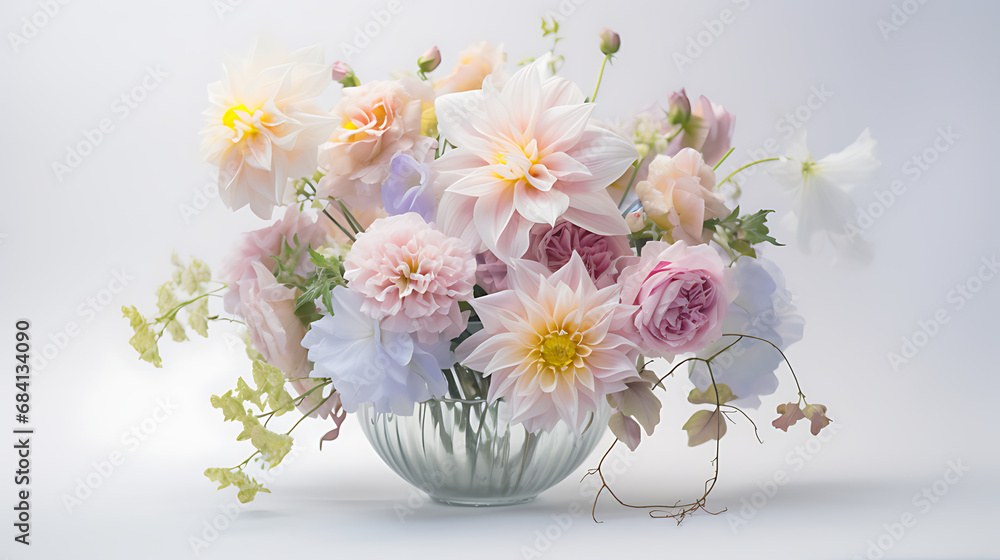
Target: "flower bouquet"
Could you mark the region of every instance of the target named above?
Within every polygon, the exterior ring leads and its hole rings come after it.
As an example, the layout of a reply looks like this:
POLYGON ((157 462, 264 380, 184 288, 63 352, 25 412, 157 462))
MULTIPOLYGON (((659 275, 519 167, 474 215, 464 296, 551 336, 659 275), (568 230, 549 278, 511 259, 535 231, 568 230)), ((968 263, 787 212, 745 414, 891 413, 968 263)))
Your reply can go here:
MULTIPOLYGON (((217 278, 202 261, 174 259, 175 275, 156 291, 158 312, 148 319, 134 307, 122 308, 135 333, 130 342, 142 359, 160 367, 158 342, 165 332, 182 341, 190 330, 206 337, 209 322, 224 320, 244 324, 253 375, 210 401, 254 448, 249 458, 233 468, 210 468, 204 474, 224 487, 235 486, 243 503, 268 490, 252 475, 253 467, 273 468, 290 452, 294 429, 306 416, 330 424, 323 441, 335 440, 348 413, 358 413, 363 431, 382 458, 399 474, 440 501, 463 504, 501 504, 525 501, 568 476, 592 453, 606 427, 631 451, 660 423, 659 391, 669 377, 687 376, 693 413, 684 425, 691 447, 722 439, 730 421, 752 421, 748 412, 777 390, 784 349, 802 336, 802 324, 778 268, 758 254, 762 245, 780 245, 768 231, 769 210, 747 211, 739 206, 738 173, 752 165, 769 164, 776 179, 798 190, 799 237, 807 245, 819 232, 842 242, 844 221, 830 220, 823 203, 848 213, 843 188, 877 165, 867 131, 847 150, 816 162, 802 146, 781 157, 746 163, 719 180, 719 171, 733 152, 734 116, 703 96, 693 102, 682 89, 661 106, 637 113, 625 124, 601 123, 592 117, 605 67, 621 46, 616 33, 602 31, 600 73, 592 95, 559 75, 558 23, 543 20, 544 35, 554 38, 552 51, 509 70, 502 48, 482 42, 459 54, 451 72, 431 78, 443 57, 435 47, 418 58, 416 71, 385 81, 363 81, 346 63, 325 64, 320 47, 286 53, 260 42, 248 57, 226 65, 224 79, 211 85, 203 147, 208 160, 219 167, 219 197, 234 211, 246 206, 270 225, 242 235, 236 252, 217 278), (316 98, 338 81, 343 95, 330 111, 317 106, 316 98), (293 425, 277 430, 275 419, 298 410, 302 416, 293 425), (210 299, 220 298, 225 314, 211 308, 210 299)), ((815 435, 831 422, 824 405, 807 402, 796 378, 791 401, 778 407, 775 427, 784 430, 804 418, 815 435)), ((718 473, 718 462, 703 497, 650 511, 678 519, 702 508, 718 473)), ((608 491, 601 462, 590 471, 608 491)))

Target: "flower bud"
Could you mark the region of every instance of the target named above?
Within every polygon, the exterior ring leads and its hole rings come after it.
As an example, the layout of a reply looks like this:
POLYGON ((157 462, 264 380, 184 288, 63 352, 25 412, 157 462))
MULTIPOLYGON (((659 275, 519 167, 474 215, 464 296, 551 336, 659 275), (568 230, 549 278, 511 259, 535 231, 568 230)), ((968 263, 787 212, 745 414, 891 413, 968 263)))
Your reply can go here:
POLYGON ((606 55, 611 55, 617 53, 620 47, 620 36, 615 32, 607 28, 603 28, 600 33, 600 48, 602 53, 606 55))
POLYGON ((684 89, 681 89, 679 92, 675 92, 670 95, 669 101, 668 122, 672 125, 684 125, 690 119, 691 113, 691 105, 684 89))
POLYGON ((437 45, 429 49, 418 59, 417 63, 420 71, 425 73, 430 72, 437 68, 441 61, 441 55, 437 45))
POLYGON ((632 233, 637 233, 646 228, 646 217, 642 209, 626 215, 625 219, 629 228, 632 233))
POLYGON ((332 77, 333 81, 341 83, 345 87, 355 87, 361 84, 355 75, 353 69, 345 62, 339 61, 332 64, 332 77))

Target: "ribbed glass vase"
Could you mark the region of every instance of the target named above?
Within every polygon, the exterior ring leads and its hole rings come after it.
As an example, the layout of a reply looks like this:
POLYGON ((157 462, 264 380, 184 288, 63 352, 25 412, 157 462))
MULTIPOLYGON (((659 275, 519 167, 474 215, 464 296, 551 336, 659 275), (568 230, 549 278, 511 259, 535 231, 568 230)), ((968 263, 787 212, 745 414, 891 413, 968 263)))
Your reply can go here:
POLYGON ((450 380, 450 397, 417 403, 412 416, 376 413, 371 406, 362 407, 358 413, 363 432, 379 456, 401 477, 437 501, 452 505, 493 506, 527 502, 573 473, 595 448, 607 427, 609 411, 606 405, 591 415, 582 434, 577 435, 561 420, 551 432, 528 433, 521 424, 508 425, 503 418, 501 401, 489 403, 485 400, 485 385, 468 377, 481 375, 466 369, 450 380))

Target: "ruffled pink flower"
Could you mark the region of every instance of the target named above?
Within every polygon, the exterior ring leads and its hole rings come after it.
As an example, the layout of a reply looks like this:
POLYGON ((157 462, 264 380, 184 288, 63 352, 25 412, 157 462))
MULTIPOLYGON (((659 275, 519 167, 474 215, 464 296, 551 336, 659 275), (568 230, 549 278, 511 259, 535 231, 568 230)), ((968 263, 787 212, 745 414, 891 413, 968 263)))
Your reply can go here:
POLYGON ((466 318, 459 309, 459 301, 471 299, 475 281, 476 261, 468 247, 460 240, 443 234, 414 212, 378 219, 363 233, 359 235, 344 263, 346 280, 349 288, 363 296, 362 311, 375 319, 383 319, 382 328, 397 332, 416 333, 421 342, 431 343, 442 337, 453 338, 465 330, 466 318))
MULTIPOLYGON (((347 238, 329 219, 314 210, 308 209, 300 212, 297 205, 288 206, 282 218, 270 226, 243 234, 235 255, 222 271, 222 280, 230 287, 224 298, 224 308, 229 313, 241 315, 241 293, 238 285, 241 280, 255 277, 256 273, 253 263, 263 263, 267 269, 273 269, 274 261, 270 257, 279 255, 285 242, 294 247, 294 239, 297 237, 300 244, 316 249, 327 243, 328 238, 341 242, 346 242, 347 238)), ((303 252, 295 266, 295 273, 304 277, 312 273, 315 267, 309 259, 307 250, 303 252)))
POLYGON ((568 263, 554 273, 532 261, 516 260, 511 264, 511 289, 474 299, 470 302, 483 322, 483 329, 465 340, 456 350, 463 364, 490 377, 489 400, 503 398, 510 406, 512 423, 522 423, 528 431, 551 430, 560 419, 579 433, 585 427, 589 415, 605 404, 606 395, 627 389, 627 382, 638 380, 636 365, 638 347, 625 335, 634 306, 620 304, 620 288, 615 284, 599 290, 594 284, 581 258, 575 253, 568 263))
POLYGON ((619 258, 634 255, 626 235, 607 236, 595 233, 563 220, 552 227, 545 224, 538 224, 532 229, 531 247, 525 257, 540 263, 554 273, 569 262, 573 253, 579 254, 591 278, 600 289, 615 282, 618 271, 615 266, 619 258))
POLYGON ((305 334, 305 328, 299 318, 294 313, 297 295, 295 290, 278 283, 272 273, 261 262, 252 262, 253 275, 247 275, 238 283, 241 306, 240 311, 248 330, 253 347, 261 354, 266 362, 279 369, 289 378, 306 377, 309 369, 306 349, 301 346, 302 339, 305 334))
POLYGON ((381 185, 388 175, 389 162, 396 153, 403 152, 422 162, 435 145, 434 139, 421 135, 422 104, 434 98, 432 88, 413 77, 396 81, 378 81, 344 89, 343 97, 333 110, 334 117, 339 119, 339 125, 327 143, 319 147, 319 167, 326 174, 319 183, 319 196, 337 198, 360 211, 382 206, 381 185))
POLYGON ((628 227, 605 189, 639 157, 632 142, 596 124, 590 117, 593 108, 576 85, 561 77, 545 77, 547 56, 519 70, 499 91, 487 79, 480 90, 440 96, 435 103, 440 133, 457 147, 434 162, 442 194, 438 215, 443 231, 466 241, 476 252, 487 248, 506 263, 528 252, 530 229, 539 222, 554 226, 559 217, 595 233, 606 235, 628 235, 628 227))
POLYGON ((706 164, 699 152, 686 147, 673 157, 658 155, 650 164, 647 178, 636 185, 636 192, 648 218, 668 232, 675 241, 684 241, 692 245, 706 242, 706 233, 703 226, 705 220, 713 218, 725 218, 730 212, 724 203, 724 198, 716 189, 716 179, 712 168, 706 164))
POLYGON ((671 359, 677 354, 699 351, 722 335, 722 325, 730 303, 737 297, 737 290, 730 271, 716 251, 706 245, 689 246, 682 240, 671 245, 663 242, 647 242, 637 263, 624 269, 618 282, 622 285, 622 302, 639 306, 632 321, 635 336, 644 355, 671 359))

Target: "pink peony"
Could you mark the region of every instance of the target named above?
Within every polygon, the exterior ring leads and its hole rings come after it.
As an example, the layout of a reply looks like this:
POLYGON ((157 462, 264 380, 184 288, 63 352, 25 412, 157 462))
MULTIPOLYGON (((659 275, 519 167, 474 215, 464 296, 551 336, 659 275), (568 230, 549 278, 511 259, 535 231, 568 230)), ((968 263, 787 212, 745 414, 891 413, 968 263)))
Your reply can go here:
POLYGON ((614 283, 618 271, 615 266, 620 257, 634 255, 626 235, 608 236, 594 233, 565 220, 556 223, 554 227, 543 224, 538 224, 532 228, 531 247, 525 258, 537 261, 554 273, 568 263, 574 251, 580 255, 591 278, 600 289, 614 283))
POLYGON ((362 311, 375 319, 383 319, 382 328, 397 332, 416 333, 421 342, 432 343, 441 337, 452 338, 459 335, 465 328, 466 317, 460 311, 458 301, 471 299, 475 279, 476 261, 468 246, 458 239, 446 235, 424 221, 417 213, 407 213, 376 220, 366 232, 360 234, 344 262, 345 272, 344 277, 353 291, 364 296, 362 311))
POLYGON ((319 167, 326 174, 319 183, 319 196, 336 198, 359 210, 369 210, 382 205, 381 185, 388 175, 389 161, 401 151, 423 162, 436 143, 433 139, 421 135, 421 118, 423 102, 429 103, 433 96, 432 88, 413 77, 396 81, 376 81, 358 87, 346 88, 340 102, 334 107, 333 114, 341 122, 329 141, 319 146, 319 167))
POLYGON ((622 303, 640 306, 634 316, 633 325, 643 355, 671 359, 677 354, 698 351, 722 335, 722 323, 726 316, 729 305, 736 297, 737 291, 730 272, 716 251, 705 245, 689 246, 682 240, 671 245, 663 242, 650 242, 644 246, 642 255, 636 263, 624 269, 618 282, 622 285, 622 303))
POLYGON ((690 148, 685 148, 673 157, 659 155, 650 164, 647 178, 637 184, 636 191, 647 216, 670 234, 673 240, 686 242, 693 245, 706 242, 703 221, 713 218, 725 218, 730 213, 724 202, 724 197, 715 190, 716 179, 712 168, 705 163, 700 153, 690 148))

